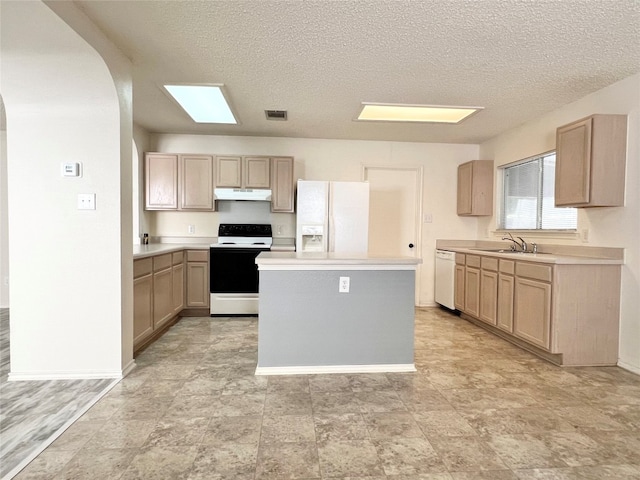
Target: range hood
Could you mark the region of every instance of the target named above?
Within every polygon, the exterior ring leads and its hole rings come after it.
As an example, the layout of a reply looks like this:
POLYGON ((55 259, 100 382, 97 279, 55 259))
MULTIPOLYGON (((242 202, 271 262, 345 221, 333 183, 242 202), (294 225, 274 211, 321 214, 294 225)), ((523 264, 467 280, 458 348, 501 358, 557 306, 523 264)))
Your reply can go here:
POLYGON ((214 188, 214 200, 229 200, 252 201, 271 201, 272 193, 271 189, 251 189, 229 188, 214 188))

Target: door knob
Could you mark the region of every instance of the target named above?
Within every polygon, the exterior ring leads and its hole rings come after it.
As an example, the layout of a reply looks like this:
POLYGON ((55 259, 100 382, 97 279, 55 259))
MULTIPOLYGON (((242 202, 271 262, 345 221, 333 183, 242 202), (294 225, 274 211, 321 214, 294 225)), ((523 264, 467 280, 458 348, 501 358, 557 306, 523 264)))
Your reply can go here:
POLYGON ((411 242, 408 246, 410 247, 408 248, 413 248, 414 246, 413 242, 412 244, 411 242))

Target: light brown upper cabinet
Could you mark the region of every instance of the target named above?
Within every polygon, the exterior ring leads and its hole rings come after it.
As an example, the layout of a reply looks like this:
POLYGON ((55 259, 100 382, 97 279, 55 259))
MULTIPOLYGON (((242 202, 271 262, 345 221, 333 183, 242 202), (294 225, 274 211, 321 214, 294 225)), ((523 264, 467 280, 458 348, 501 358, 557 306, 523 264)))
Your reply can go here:
POLYGON ((233 188, 246 188, 267 189, 271 187, 270 168, 270 157, 216 156, 216 187, 233 188))
POLYGON ((559 207, 578 207, 623 206, 624 200, 627 125, 627 115, 594 115, 558 128, 556 135, 555 205, 559 207))
POLYGON ((459 165, 458 170, 457 201, 457 214, 461 216, 487 216, 492 215, 493 205, 493 161, 489 160, 475 160, 459 165))
POLYGON ((145 184, 146 190, 145 205, 145 209, 150 210, 169 210, 178 208, 178 155, 153 153, 147 153, 145 156, 145 184))
POLYGON ((213 192, 213 157, 209 155, 180 155, 179 160, 180 173, 179 178, 181 197, 180 210, 206 210, 210 211, 214 209, 213 192))
POLYGON ((145 158, 145 185, 146 193, 145 210, 186 210, 213 211, 215 207, 213 199, 213 157, 209 155, 146 153, 145 158))
POLYGON ((272 191, 271 212, 294 213, 294 163, 292 157, 275 157, 271 159, 271 179, 272 191))

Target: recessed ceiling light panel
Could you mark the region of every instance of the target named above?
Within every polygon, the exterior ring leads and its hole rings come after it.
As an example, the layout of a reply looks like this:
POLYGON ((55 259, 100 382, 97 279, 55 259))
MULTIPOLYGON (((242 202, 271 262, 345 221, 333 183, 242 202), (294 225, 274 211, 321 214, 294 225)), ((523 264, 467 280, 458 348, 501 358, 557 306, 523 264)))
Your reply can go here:
POLYGON ((384 104, 372 103, 363 103, 363 108, 356 120, 365 121, 398 122, 429 123, 440 123, 457 124, 466 118, 484 108, 482 107, 435 106, 429 105, 384 104))
POLYGON ((226 99, 222 90, 222 85, 164 85, 164 87, 171 96, 187 113, 195 122, 200 123, 236 124, 238 123, 226 99))

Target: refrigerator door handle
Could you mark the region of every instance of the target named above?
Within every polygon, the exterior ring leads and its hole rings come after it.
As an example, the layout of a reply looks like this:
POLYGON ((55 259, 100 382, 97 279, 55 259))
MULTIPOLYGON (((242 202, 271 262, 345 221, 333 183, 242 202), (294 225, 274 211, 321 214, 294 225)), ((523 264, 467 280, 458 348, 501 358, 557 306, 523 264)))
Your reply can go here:
POLYGON ((333 215, 330 215, 328 219, 328 232, 324 232, 326 236, 328 233, 328 252, 334 252, 335 250, 335 238, 333 234, 334 228, 334 220, 333 215))

